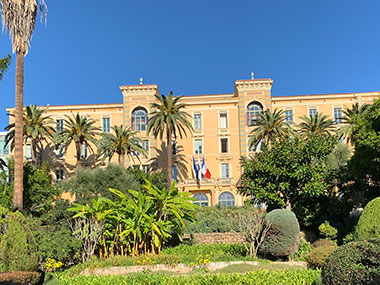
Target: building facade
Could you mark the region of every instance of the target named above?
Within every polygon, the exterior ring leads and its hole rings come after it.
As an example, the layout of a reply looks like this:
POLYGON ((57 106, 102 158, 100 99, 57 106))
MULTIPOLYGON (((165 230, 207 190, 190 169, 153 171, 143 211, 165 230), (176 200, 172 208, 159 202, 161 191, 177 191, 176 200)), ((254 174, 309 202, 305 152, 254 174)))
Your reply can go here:
MULTIPOLYGON (((380 95, 379 92, 286 96, 272 96, 271 91, 273 81, 269 79, 255 79, 253 77, 249 80, 236 80, 233 93, 223 94, 183 96, 182 101, 187 104, 186 111, 191 115, 194 132, 188 133, 186 137, 177 139, 172 150, 173 156, 173 177, 177 182, 179 189, 193 193, 199 205, 243 205, 244 198, 236 193, 236 185, 242 172, 239 161, 241 157, 253 154, 248 145, 248 139, 253 128, 252 124, 262 110, 271 109, 285 110, 286 121, 295 125, 301 122, 299 117, 322 113, 340 123, 343 109, 357 103, 361 104, 365 103, 369 104, 380 95), (204 159, 211 174, 211 178, 197 181, 193 168, 193 162, 201 164, 204 159)), ((113 125, 123 125, 132 128, 142 140, 144 148, 148 151, 148 157, 140 157, 141 162, 140 167, 145 171, 153 171, 157 169, 165 169, 166 163, 166 154, 165 143, 159 139, 147 134, 146 130, 151 104, 156 100, 155 95, 160 93, 156 84, 149 85, 125 85, 120 87, 123 98, 122 103, 116 104, 73 105, 61 106, 44 106, 47 115, 51 116, 57 129, 63 128, 63 120, 66 115, 79 113, 94 118, 103 132, 110 132, 113 125)), ((76 163, 75 152, 75 146, 71 145, 65 153, 58 153, 53 145, 47 145, 44 150, 42 160, 50 160, 56 180, 67 178, 74 171, 76 163)), ((82 158, 85 166, 105 165, 95 159, 95 155, 82 148, 82 158)), ((30 145, 25 144, 24 153, 27 159, 30 152, 30 145)), ((131 161, 126 157, 125 167, 133 165, 136 161, 131 161)), ((111 161, 117 163, 116 155, 111 161)), ((13 108, 8 108, 7 112, 13 112, 13 108)))

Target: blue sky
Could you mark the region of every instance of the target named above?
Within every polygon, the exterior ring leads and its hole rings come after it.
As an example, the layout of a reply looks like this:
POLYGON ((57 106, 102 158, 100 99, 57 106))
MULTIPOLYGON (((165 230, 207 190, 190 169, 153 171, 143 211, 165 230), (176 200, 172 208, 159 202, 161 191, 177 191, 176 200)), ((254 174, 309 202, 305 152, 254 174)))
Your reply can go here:
MULTIPOLYGON (((380 91, 380 22, 378 18, 380 10, 380 1, 323 0, 317 1, 241 0, 229 1, 199 0, 187 1, 161 0, 138 1, 124 0, 107 1, 93 0, 68 0, 62 1, 46 0, 49 8, 48 22, 46 26, 39 24, 33 37, 31 50, 25 61, 25 78, 24 101, 27 106, 32 103, 40 105, 103 103, 122 102, 122 96, 118 86, 126 84, 138 84, 139 77, 143 77, 146 84, 158 83, 161 93, 167 94, 171 89, 177 95, 233 93, 235 80, 249 78, 252 70, 257 78, 271 77, 274 81, 272 94, 276 96, 343 92, 380 91)), ((8 121, 5 108, 14 105, 14 63, 0 85, 0 128, 5 127, 8 121)), ((11 52, 11 45, 7 34, 0 37, 0 56, 11 52)))

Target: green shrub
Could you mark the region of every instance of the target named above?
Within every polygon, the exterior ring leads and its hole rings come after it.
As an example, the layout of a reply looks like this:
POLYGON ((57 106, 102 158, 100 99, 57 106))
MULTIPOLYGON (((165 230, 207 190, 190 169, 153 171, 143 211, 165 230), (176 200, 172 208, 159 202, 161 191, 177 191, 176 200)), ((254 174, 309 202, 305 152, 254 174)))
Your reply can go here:
POLYGON ((312 244, 313 249, 314 248, 323 247, 333 246, 336 246, 336 242, 326 239, 321 239, 316 241, 312 244))
POLYGON ((237 257, 248 256, 249 254, 248 250, 241 244, 204 244, 190 245, 182 244, 172 248, 166 248, 161 252, 162 254, 185 255, 197 256, 198 255, 208 255, 212 256, 221 255, 228 255, 237 257))
POLYGON ((235 221, 237 216, 246 215, 250 215, 254 211, 259 211, 256 207, 248 204, 243 207, 202 207, 196 211, 195 216, 195 222, 187 222, 184 232, 190 234, 194 233, 213 232, 234 232, 241 231, 235 221))
POLYGON ((375 240, 354 242, 351 242, 340 247, 328 257, 322 269, 322 278, 325 285, 346 284, 380 284, 380 239, 375 240))
POLYGON ((0 233, 0 261, 4 264, 8 271, 33 271, 37 269, 38 259, 34 237, 30 229, 27 224, 27 221, 23 215, 19 212, 9 213, 5 214, 1 220, 2 230, 0 233))
POLYGON ((21 271, 17 272, 8 272, 0 273, 0 284, 19 285, 31 285, 40 284, 40 279, 42 278, 42 274, 37 272, 24 272, 21 271))
POLYGON ((210 274, 197 274, 177 276, 172 276, 164 274, 132 274, 121 276, 87 276, 79 275, 71 278, 64 274, 60 275, 59 278, 63 285, 94 285, 135 284, 155 284, 180 285, 189 284, 196 285, 213 284, 224 285, 235 284, 280 285, 303 285, 312 284, 316 278, 320 275, 320 272, 315 270, 279 270, 273 271, 263 270, 253 271, 254 272, 244 273, 210 274))
POLYGON ((337 245, 335 244, 331 244, 329 245, 321 245, 312 249, 310 253, 306 256, 306 260, 310 268, 322 268, 323 265, 328 256, 337 249, 337 245))
POLYGON ((275 257, 285 257, 290 255, 296 252, 298 248, 300 227, 296 217, 294 213, 288 210, 282 209, 276 209, 267 214, 266 218, 266 223, 270 223, 270 228, 266 237, 261 247, 260 248, 260 252, 264 254, 268 254, 275 257))
POLYGON ((365 207, 359 219, 357 226, 356 225, 354 236, 355 240, 360 240, 371 239, 380 237, 380 223, 376 221, 380 221, 380 197, 378 197, 369 202, 365 207))
POLYGON ((323 222, 318 228, 321 236, 327 239, 331 239, 332 240, 336 238, 337 236, 338 230, 332 226, 330 225, 328 221, 323 222))
POLYGON ((311 252, 312 248, 311 244, 302 237, 302 238, 300 237, 299 241, 298 248, 297 252, 293 253, 288 257, 292 260, 299 261, 306 261, 306 256, 311 252))

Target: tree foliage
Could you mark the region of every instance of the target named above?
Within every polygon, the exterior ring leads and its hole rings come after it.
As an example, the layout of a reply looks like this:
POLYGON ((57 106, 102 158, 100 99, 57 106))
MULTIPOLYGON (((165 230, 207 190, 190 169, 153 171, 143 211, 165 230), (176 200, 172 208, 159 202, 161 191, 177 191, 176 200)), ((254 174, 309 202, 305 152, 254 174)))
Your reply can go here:
POLYGON ((11 56, 9 55, 8 54, 5 58, 1 59, 0 60, 0 81, 2 80, 5 73, 8 69, 10 65, 11 61, 11 56))
POLYGON ((291 129, 289 124, 285 120, 284 112, 281 110, 276 110, 272 111, 268 109, 263 113, 259 114, 259 118, 254 121, 254 128, 251 133, 252 135, 249 140, 250 147, 254 147, 256 149, 259 144, 262 143, 269 144, 274 141, 282 138, 291 133, 291 129))
POLYGON ((380 227, 379 223, 374 221, 380 221, 380 197, 378 197, 369 202, 365 207, 360 217, 354 233, 354 239, 357 240, 371 239, 376 238, 380 238, 380 227))
POLYGON ((328 137, 318 134, 311 134, 308 138, 296 137, 292 139, 284 139, 273 142, 271 147, 264 145, 261 152, 257 153, 253 158, 242 158, 242 166, 244 170, 239 189, 240 193, 253 196, 256 201, 278 206, 290 208, 305 199, 314 198, 325 194, 329 189, 329 185, 326 181, 327 173, 324 161, 326 157, 332 150, 336 142, 335 137, 328 137))
POLYGON ((329 120, 328 116, 321 113, 317 113, 316 115, 304 116, 301 117, 302 122, 298 125, 300 133, 307 136, 311 134, 329 135, 333 134, 334 129, 335 130, 334 123, 330 118, 329 120))

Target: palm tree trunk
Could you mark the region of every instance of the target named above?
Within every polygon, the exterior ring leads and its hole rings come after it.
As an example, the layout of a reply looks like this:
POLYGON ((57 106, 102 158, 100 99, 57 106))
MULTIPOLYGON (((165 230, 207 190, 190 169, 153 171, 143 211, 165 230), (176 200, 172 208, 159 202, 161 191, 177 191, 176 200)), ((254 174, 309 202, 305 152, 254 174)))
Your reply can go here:
POLYGON ((122 154, 119 154, 118 158, 118 162, 120 166, 124 167, 124 156, 126 155, 122 154))
POLYGON ((172 130, 170 127, 167 132, 167 172, 167 191, 169 192, 171 187, 172 179, 172 130))
POLYGON ((34 139, 32 139, 31 142, 31 149, 32 161, 36 167, 38 165, 37 158, 37 148, 36 143, 34 139))
POLYGON ((15 161, 14 170, 14 181, 13 204, 13 209, 21 211, 23 210, 23 99, 24 63, 24 54, 17 51, 16 56, 16 75, 15 98, 15 148, 14 157, 15 155, 14 163, 15 161))
POLYGON ((82 143, 78 142, 76 144, 76 157, 77 161, 76 164, 76 168, 78 168, 80 166, 81 162, 81 144, 82 143))

